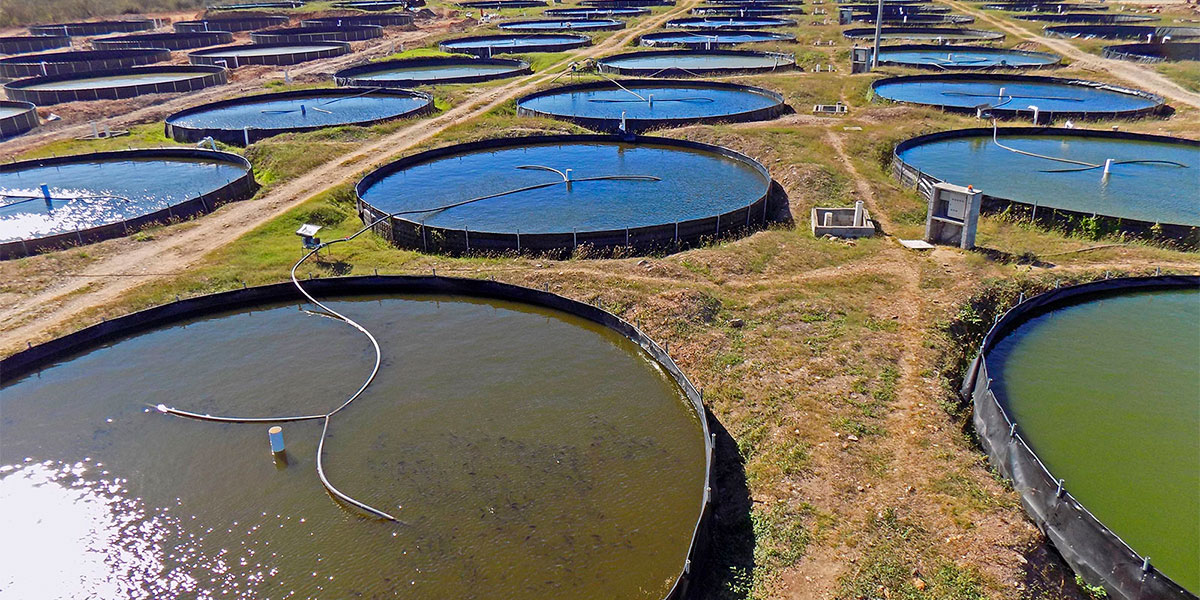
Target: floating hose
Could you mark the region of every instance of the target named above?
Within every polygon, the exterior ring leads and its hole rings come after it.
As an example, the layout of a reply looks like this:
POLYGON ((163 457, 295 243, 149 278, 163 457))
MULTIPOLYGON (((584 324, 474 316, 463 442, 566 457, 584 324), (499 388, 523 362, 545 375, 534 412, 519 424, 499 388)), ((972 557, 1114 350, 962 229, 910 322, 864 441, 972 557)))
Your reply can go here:
POLYGON ((401 520, 392 515, 353 498, 336 488, 326 476, 323 465, 323 448, 331 419, 335 414, 344 409, 363 394, 377 376, 381 365, 382 353, 378 341, 369 330, 354 320, 322 303, 306 291, 301 284, 296 272, 303 263, 322 249, 335 244, 351 241, 381 222, 399 215, 438 212, 480 201, 526 191, 573 183, 606 180, 661 181, 658 177, 643 175, 624 175, 600 176, 572 179, 564 171, 541 165, 520 165, 517 169, 530 170, 542 170, 558 174, 562 180, 532 185, 432 208, 398 211, 379 217, 348 236, 319 244, 294 264, 290 271, 291 281, 301 295, 324 312, 307 312, 343 322, 359 331, 369 339, 375 352, 374 363, 370 373, 357 390, 335 409, 323 414, 265 417, 218 416, 187 411, 160 404, 154 407, 160 412, 179 417, 205 421, 228 423, 269 423, 323 420, 322 430, 316 453, 316 471, 322 484, 328 492, 337 499, 376 517, 404 524, 401 520))
MULTIPOLYGON (((664 98, 654 98, 652 102, 685 102, 708 103, 714 102, 713 98, 701 97, 680 97, 676 98, 670 97, 664 98)), ((607 99, 597 98, 588 100, 589 102, 604 103, 630 103, 649 102, 649 100, 613 99, 607 99)))
MULTIPOLYGON (((998 126, 997 121, 993 119, 993 143, 1001 148, 1016 153, 1032 157, 1071 164, 1080 165, 1084 168, 1045 170, 1038 171, 1045 173, 1056 173, 1081 172, 1103 167, 1103 164, 1096 164, 1069 159, 1047 156, 1029 152, 1003 145, 998 140, 998 126)), ((1173 161, 1150 159, 1112 161, 1112 165, 1125 164, 1148 164, 1172 166, 1183 168, 1190 168, 1189 165, 1173 161)))
POLYGON ((1002 97, 999 93, 993 94, 962 92, 944 91, 940 94, 948 96, 972 97, 991 98, 1008 98, 1009 100, 1018 99, 1053 100, 1075 102, 1083 102, 1084 100, 1079 98, 1048 96, 1004 94, 1002 97))

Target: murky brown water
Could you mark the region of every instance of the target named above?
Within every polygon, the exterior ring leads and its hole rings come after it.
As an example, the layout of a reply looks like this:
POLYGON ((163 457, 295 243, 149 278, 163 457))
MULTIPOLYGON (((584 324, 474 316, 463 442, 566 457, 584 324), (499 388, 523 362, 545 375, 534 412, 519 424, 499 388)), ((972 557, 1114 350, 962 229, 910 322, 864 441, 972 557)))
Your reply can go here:
POLYGON ((161 403, 201 412, 255 416, 324 412, 339 404, 360 384, 374 358, 365 337, 343 324, 286 306, 229 314, 149 332, 85 354, 5 385, 0 397, 0 526, 9 542, 0 545, 0 590, 19 595, 57 581, 57 597, 254 598, 660 598, 681 569, 701 504, 704 458, 702 426, 677 385, 632 343, 607 329, 567 315, 503 301, 426 297, 338 300, 330 304, 373 330, 383 346, 384 368, 369 392, 333 418, 325 454, 327 474, 342 491, 404 519, 405 525, 369 519, 334 502, 322 489, 313 466, 320 422, 284 424, 290 462, 279 468, 269 452, 265 425, 207 423, 161 414, 149 407, 161 403))

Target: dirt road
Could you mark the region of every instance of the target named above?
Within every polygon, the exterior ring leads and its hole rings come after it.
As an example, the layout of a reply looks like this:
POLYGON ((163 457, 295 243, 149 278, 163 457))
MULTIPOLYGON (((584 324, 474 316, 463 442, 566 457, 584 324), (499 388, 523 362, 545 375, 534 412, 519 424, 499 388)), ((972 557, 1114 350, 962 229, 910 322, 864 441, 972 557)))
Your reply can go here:
POLYGON ((16 305, 0 309, 0 354, 8 354, 44 337, 51 331, 69 322, 87 309, 114 301, 133 288, 164 273, 179 272, 201 261, 204 255, 233 241, 322 191, 349 181, 360 171, 385 164, 408 149, 428 140, 453 125, 482 115, 554 78, 558 69, 580 59, 599 57, 625 45, 636 37, 689 10, 701 0, 690 0, 680 3, 671 10, 614 35, 597 45, 583 48, 544 70, 506 85, 482 91, 434 118, 420 121, 334 159, 250 202, 233 203, 199 220, 197 226, 178 231, 141 244, 131 250, 100 261, 16 305))

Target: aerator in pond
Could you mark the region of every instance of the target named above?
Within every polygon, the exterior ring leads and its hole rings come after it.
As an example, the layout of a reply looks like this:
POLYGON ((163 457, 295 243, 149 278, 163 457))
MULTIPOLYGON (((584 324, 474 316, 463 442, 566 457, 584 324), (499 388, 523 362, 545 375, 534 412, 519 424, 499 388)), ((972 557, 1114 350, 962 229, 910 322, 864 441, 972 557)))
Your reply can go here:
POLYGON ((638 77, 698 77, 744 73, 762 73, 795 68, 794 56, 789 54, 765 52, 730 50, 668 50, 664 51, 641 51, 612 56, 598 60, 599 72, 638 77))
POLYGON ((87 243, 129 234, 148 224, 186 218, 206 212, 225 202, 249 197, 256 188, 249 163, 238 155, 196 149, 175 148, 167 149, 118 151, 38 159, 0 165, 0 258, 13 258, 59 247, 87 243))
POLYGON ((327 127, 348 125, 361 126, 426 114, 433 110, 433 98, 427 94, 409 91, 393 91, 374 88, 336 88, 293 91, 237 98, 189 108, 169 116, 165 123, 165 135, 181 142, 197 142, 209 137, 227 144, 244 146, 261 139, 284 133, 310 131, 327 127))
POLYGON ((1200 371, 1200 277, 1163 276, 1106 280, 1055 289, 1015 305, 985 336, 978 356, 965 377, 961 395, 972 402, 975 428, 981 444, 998 471, 1012 480, 1027 513, 1083 580, 1117 598, 1190 599, 1200 590, 1200 450, 1195 432, 1200 428, 1200 404, 1196 400, 1196 373, 1200 371))
POLYGON ((1061 65, 1061 57, 1049 53, 1010 49, 973 46, 935 45, 889 45, 881 48, 879 55, 879 64, 910 67, 944 71, 960 71, 998 69, 1035 69, 1061 65))
POLYGON ((509 54, 551 52, 559 52, 589 45, 592 41, 588 36, 575 34, 508 34, 501 35, 475 36, 451 39, 440 43, 439 47, 442 51, 450 53, 464 53, 487 58, 499 54, 509 54))
MULTIPOLYGON (((695 579, 711 508, 713 441, 700 395, 665 351, 637 327, 602 309, 547 292, 479 279, 379 276, 312 279, 295 270, 291 282, 190 298, 120 317, 3 360, 0 485, 8 509, 24 514, 22 534, 41 540, 62 560, 82 561, 90 578, 58 581, 55 588, 82 597, 96 590, 95 581, 140 580, 156 599, 173 600, 233 593, 264 598, 284 589, 299 597, 352 598, 364 590, 398 590, 411 600, 472 597, 483 587, 500 598, 640 598, 672 600, 695 579), (98 534, 96 548, 49 534, 68 513, 98 534), (289 444, 279 455, 267 441, 278 426, 289 444), (465 364, 475 365, 469 378, 458 376, 465 364), (45 427, 57 433, 47 445, 45 427)), ((45 579, 35 571, 8 578, 14 589, 37 589, 45 579)), ((322 256, 341 248, 325 243, 322 256)))
POLYGON ((691 48, 708 49, 726 46, 765 42, 790 42, 795 41, 795 35, 772 32, 749 30, 719 29, 714 31, 674 32, 653 33, 642 36, 639 41, 640 45, 649 47, 668 46, 679 46, 691 48))
POLYGON ((247 65, 270 65, 283 66, 343 55, 350 52, 350 44, 346 42, 335 42, 328 42, 261 44, 254 44, 223 46, 195 51, 188 54, 189 61, 193 64, 223 66, 229 68, 236 68, 247 65))
POLYGON ((971 185, 985 193, 984 210, 992 211, 1008 210, 1012 214, 1058 224, 1074 219, 1093 218, 1122 231, 1146 235, 1157 229, 1162 236, 1195 245, 1200 218, 1200 194, 1195 183, 1200 174, 1200 141, 1169 137, 1096 130, 1020 127, 1012 128, 978 128, 949 131, 913 138, 896 146, 894 168, 907 183, 915 177, 961 185, 971 185))
POLYGON ((341 70, 333 75, 338 86, 351 86, 397 88, 407 88, 415 86, 478 82, 511 77, 531 73, 529 62, 507 59, 491 59, 456 57, 424 57, 422 58, 402 59, 369 63, 341 70))
POLYGON ((146 94, 188 92, 227 83, 228 79, 227 71, 224 67, 201 66, 146 66, 126 69, 97 71, 80 74, 55 75, 16 80, 3 85, 8 99, 32 102, 39 106, 75 101, 129 98, 146 94))
POLYGON ((1160 112, 1164 107, 1164 98, 1145 91, 1092 81, 1021 75, 948 74, 907 76, 881 79, 872 83, 872 93, 887 100, 933 106, 946 110, 1007 117, 1030 116, 1039 123, 1065 117, 1098 118, 1128 118, 1160 112))
POLYGON ((668 82, 653 80, 610 80, 557 87, 530 95, 517 100, 518 115, 556 118, 566 120, 594 130, 609 133, 635 133, 650 129, 706 123, 754 121, 773 119, 788 109, 781 95, 764 89, 736 84, 712 82, 668 82))
POLYGON ((640 137, 632 143, 618 137, 577 135, 495 139, 434 150, 401 159, 367 175, 356 187, 363 220, 375 224, 375 232, 400 247, 447 253, 521 251, 569 254, 577 248, 649 250, 677 248, 704 240, 730 235, 762 224, 767 218, 767 200, 771 179, 763 166, 749 158, 721 147, 664 138, 640 137))
POLYGON ((120 69, 165 61, 170 59, 170 51, 163 49, 128 49, 114 50, 74 51, 24 55, 0 59, 0 77, 15 78, 78 73, 102 70, 120 69))

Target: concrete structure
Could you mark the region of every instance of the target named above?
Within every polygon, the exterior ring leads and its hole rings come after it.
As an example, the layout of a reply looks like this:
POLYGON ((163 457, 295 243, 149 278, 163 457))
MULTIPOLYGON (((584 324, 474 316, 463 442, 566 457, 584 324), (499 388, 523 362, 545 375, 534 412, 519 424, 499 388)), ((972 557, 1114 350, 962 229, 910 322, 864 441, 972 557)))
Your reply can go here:
POLYGON ((983 194, 969 185, 966 187, 940 182, 934 184, 928 207, 926 226, 925 241, 931 243, 956 245, 964 249, 974 248, 977 227, 983 194))
POLYGON ((827 235, 842 238, 848 238, 871 237, 875 232, 875 225, 870 218, 869 214, 862 201, 857 201, 853 208, 831 208, 813 207, 811 214, 811 226, 814 237, 823 237, 827 235))

